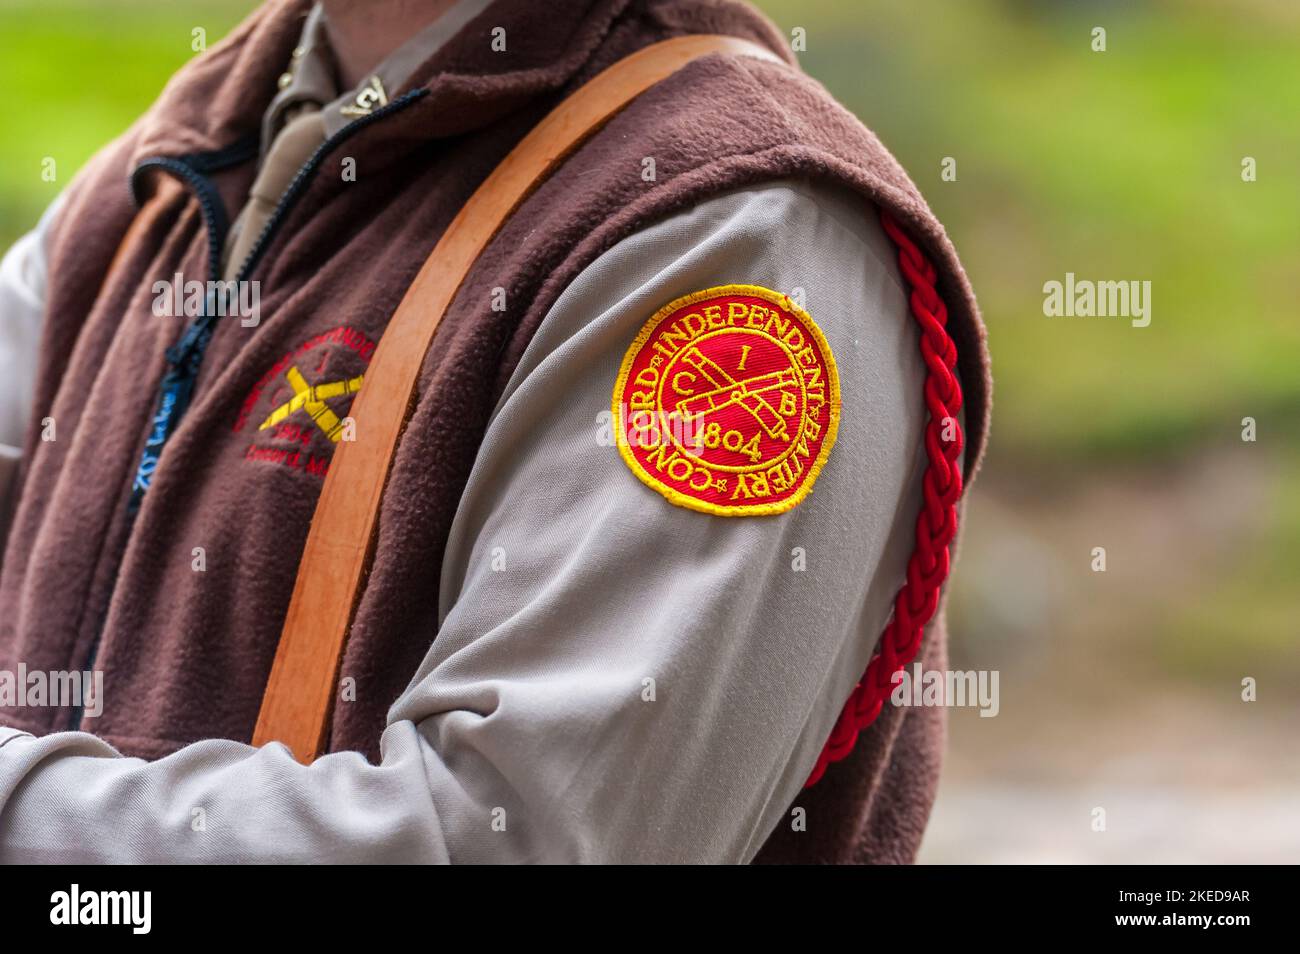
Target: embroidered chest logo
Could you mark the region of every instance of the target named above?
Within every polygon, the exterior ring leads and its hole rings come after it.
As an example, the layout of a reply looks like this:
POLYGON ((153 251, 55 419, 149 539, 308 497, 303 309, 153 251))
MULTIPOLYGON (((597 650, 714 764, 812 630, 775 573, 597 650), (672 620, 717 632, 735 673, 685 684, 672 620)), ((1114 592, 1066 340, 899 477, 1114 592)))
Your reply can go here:
POLYGON ((244 453, 245 460, 279 465, 323 476, 327 472, 334 444, 350 438, 351 423, 347 415, 354 395, 359 391, 376 344, 358 330, 345 326, 311 337, 276 361, 246 395, 233 429, 238 433, 250 428, 252 438, 244 453))
POLYGON ((759 286, 729 285, 703 290, 673 301, 651 317, 627 351, 614 388, 612 408, 620 455, 638 478, 679 506, 725 516, 778 514, 790 510, 808 495, 835 442, 841 407, 838 373, 831 349, 813 319, 786 296, 759 286))

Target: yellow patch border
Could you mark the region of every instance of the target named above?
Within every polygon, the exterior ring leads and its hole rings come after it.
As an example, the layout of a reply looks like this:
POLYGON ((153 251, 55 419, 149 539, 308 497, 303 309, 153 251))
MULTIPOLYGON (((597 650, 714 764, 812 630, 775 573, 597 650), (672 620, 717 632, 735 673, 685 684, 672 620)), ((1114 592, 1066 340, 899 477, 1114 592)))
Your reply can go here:
POLYGON ((676 505, 699 512, 729 517, 776 515, 793 509, 810 494, 836 440, 842 407, 838 367, 832 350, 822 331, 810 315, 785 295, 762 286, 746 284, 730 284, 708 288, 679 297, 661 308, 646 322, 626 351, 614 386, 611 405, 616 438, 620 454, 629 468, 640 481, 676 505), (802 321, 819 346, 830 385, 829 420, 823 442, 806 478, 793 495, 775 503, 742 505, 730 507, 700 500, 666 485, 643 468, 626 439, 621 400, 633 362, 663 320, 684 306, 726 295, 748 295, 761 298, 790 312, 802 321))

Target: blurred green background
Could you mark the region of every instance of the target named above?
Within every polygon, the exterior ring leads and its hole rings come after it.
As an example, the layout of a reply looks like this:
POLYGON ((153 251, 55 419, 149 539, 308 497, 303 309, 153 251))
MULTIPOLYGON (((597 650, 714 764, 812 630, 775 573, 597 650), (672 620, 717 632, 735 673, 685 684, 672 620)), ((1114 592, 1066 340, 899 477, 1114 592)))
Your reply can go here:
MULTIPOLYGON (((1300 857, 1300 763, 1294 733, 1300 711, 1300 307, 1300 4, 1284 0, 1083 3, 1042 0, 763 0, 759 4, 785 32, 806 31, 801 63, 882 138, 919 184, 961 251, 988 323, 995 370, 995 415, 988 462, 974 493, 951 603, 954 666, 1000 670, 1002 707, 996 720, 953 712, 948 768, 923 857, 932 860, 1256 860, 1300 857), (1082 278, 1152 282, 1152 324, 1134 329, 1126 319, 1045 318, 1042 285, 1068 272, 1082 278), (1106 834, 1091 831, 1091 810, 1102 805, 1112 820, 1106 834), (1240 701, 1245 677, 1258 679, 1259 702, 1240 701), (1093 547, 1106 547, 1107 572, 1092 572, 1093 547), (1242 158, 1255 158, 1258 181, 1242 181, 1242 158), (1107 29, 1107 51, 1093 52, 1091 30, 1107 29), (956 181, 939 177, 944 157, 956 159, 956 181), (1241 440, 1245 417, 1256 420, 1258 440, 1241 440)), ((24 232, 85 159, 148 106, 170 74, 190 57, 195 26, 214 43, 253 6, 232 0, 0 0, 0 85, 9 98, 0 145, 0 247, 24 232), (40 178, 45 156, 57 160, 57 182, 40 178)))

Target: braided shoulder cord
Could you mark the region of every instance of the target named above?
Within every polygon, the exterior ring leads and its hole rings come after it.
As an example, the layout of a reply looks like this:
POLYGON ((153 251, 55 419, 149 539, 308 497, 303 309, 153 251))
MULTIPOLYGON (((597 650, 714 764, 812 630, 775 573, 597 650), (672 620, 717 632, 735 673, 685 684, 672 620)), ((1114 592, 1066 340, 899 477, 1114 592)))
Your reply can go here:
POLYGON ((924 395, 929 417, 924 436, 928 462, 922 481, 924 501, 916 523, 916 545, 907 565, 906 580, 895 597, 893 614, 880 639, 879 647, 846 703, 804 787, 811 787, 822 777, 830 763, 842 760, 851 752, 860 732, 874 721, 893 688, 893 677, 917 655, 925 626, 934 616, 950 566, 950 545, 957 528, 956 504, 962 491, 962 474, 957 462, 964 440, 957 416, 962 404, 961 388, 953 372, 957 359, 956 347, 946 330, 947 308, 935 290, 936 270, 888 212, 881 210, 881 224, 898 249, 900 269, 910 288, 909 307, 921 330, 920 348, 927 370, 924 395))

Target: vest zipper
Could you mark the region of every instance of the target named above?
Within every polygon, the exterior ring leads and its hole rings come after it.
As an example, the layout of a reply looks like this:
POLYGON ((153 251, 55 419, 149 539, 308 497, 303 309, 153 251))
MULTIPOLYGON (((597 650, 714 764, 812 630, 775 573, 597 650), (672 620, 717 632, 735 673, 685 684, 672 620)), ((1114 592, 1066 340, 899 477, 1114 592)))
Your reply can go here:
MULTIPOLYGON (((152 427, 132 481, 127 504, 127 538, 163 448, 191 402, 195 381, 218 318, 214 292, 205 296, 204 309, 186 329, 179 340, 166 351, 168 368, 161 383, 152 427)), ((246 143, 239 143, 229 149, 199 156, 149 158, 140 163, 132 174, 132 185, 138 197, 142 174, 149 169, 158 169, 175 177, 196 194, 207 234, 209 282, 220 279, 222 251, 229 228, 228 217, 216 187, 205 174, 252 157, 246 143)), ((337 146, 362 129, 422 98, 429 91, 419 88, 350 123, 325 140, 300 167, 276 205, 232 281, 244 282, 263 258, 267 246, 326 156, 337 146)), ((104 606, 82 671, 93 671, 117 579, 104 606)), ((83 707, 75 707, 69 727, 77 730, 83 717, 83 707)), ((124 546, 117 556, 117 570, 120 574, 124 546)))

